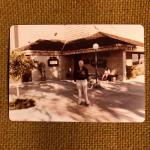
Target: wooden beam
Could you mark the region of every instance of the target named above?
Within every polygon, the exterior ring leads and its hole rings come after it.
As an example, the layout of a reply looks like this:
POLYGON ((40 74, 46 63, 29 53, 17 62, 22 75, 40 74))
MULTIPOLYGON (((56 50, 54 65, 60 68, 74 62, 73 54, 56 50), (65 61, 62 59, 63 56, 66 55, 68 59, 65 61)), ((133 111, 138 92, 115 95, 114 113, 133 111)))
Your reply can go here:
POLYGON ((59 51, 49 51, 45 50, 47 51, 35 50, 25 50, 24 53, 27 54, 35 56, 60 56, 61 54, 61 52, 59 51))
MULTIPOLYGON (((115 45, 107 46, 99 47, 98 51, 97 49, 96 51, 99 52, 107 51, 122 50, 132 50, 133 48, 134 47, 130 45, 126 45, 116 44, 115 45)), ((75 54, 90 53, 95 52, 95 51, 93 48, 90 48, 86 49, 75 50, 71 50, 63 51, 62 54, 64 55, 68 55, 75 54)))
MULTIPOLYGON (((54 56, 69 55, 81 54, 88 53, 92 53, 96 51, 93 49, 93 48, 89 48, 87 49, 71 50, 64 51, 60 51, 44 50, 45 51, 41 50, 25 50, 24 52, 27 54, 35 55, 40 56, 54 56)), ((97 51, 98 52, 110 51, 119 50, 133 51, 134 52, 133 48, 135 48, 131 45, 124 45, 120 44, 116 44, 114 45, 105 46, 99 47, 99 49, 97 51)))
POLYGON ((144 53, 144 51, 140 50, 142 51, 138 50, 126 50, 126 52, 130 52, 135 53, 133 52, 138 53, 144 53))

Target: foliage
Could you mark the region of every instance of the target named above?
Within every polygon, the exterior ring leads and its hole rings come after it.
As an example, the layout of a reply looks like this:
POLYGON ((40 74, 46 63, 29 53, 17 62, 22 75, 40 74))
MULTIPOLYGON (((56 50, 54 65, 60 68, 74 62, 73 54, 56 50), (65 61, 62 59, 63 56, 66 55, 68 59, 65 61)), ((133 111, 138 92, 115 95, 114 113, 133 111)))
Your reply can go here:
POLYGON ((22 78, 22 75, 30 70, 32 70, 34 68, 34 64, 32 60, 31 59, 27 59, 27 58, 24 53, 23 53, 18 50, 14 50, 10 52, 10 56, 9 67, 9 73, 11 78, 12 76, 12 79, 18 80, 22 78))
POLYGON ((138 74, 138 71, 136 67, 134 66, 132 66, 131 73, 131 77, 135 78, 138 74))
POLYGON ((127 66, 126 70, 127 68, 127 77, 128 79, 133 78, 135 78, 139 73, 138 69, 134 66, 127 66))

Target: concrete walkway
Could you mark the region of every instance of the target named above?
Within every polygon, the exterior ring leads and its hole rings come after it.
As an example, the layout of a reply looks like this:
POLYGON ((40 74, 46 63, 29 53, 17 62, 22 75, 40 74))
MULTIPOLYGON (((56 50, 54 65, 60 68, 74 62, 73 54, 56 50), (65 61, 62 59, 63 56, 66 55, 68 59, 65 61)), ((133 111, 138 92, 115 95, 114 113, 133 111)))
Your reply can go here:
MULTIPOLYGON (((25 98, 31 98, 36 101, 36 106, 27 109, 13 110, 9 110, 9 116, 10 120, 17 121, 56 121, 69 122, 67 121, 80 122, 140 122, 144 121, 144 76, 139 76, 138 78, 126 81, 127 82, 114 82, 116 83, 110 82, 108 83, 104 81, 101 82, 102 89, 88 89, 89 100, 91 101, 92 105, 88 107, 81 105, 77 105, 77 92, 76 87, 74 82, 68 81, 49 81, 43 82, 29 83, 20 87, 20 97, 25 98)), ((15 97, 16 91, 15 87, 10 86, 10 102, 15 97)))

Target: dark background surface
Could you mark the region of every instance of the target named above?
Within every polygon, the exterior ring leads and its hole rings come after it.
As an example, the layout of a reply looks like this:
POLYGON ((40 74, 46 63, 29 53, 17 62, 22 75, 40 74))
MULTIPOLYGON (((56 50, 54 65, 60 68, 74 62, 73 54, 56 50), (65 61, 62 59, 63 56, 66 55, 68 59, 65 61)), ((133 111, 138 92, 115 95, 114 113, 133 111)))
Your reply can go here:
POLYGON ((150 65, 149 61, 150 57, 150 0, 73 0, 75 1, 67 0, 1 0, 0 3, 0 79, 0 150, 48 150, 83 150, 97 150, 104 149, 108 150, 113 149, 123 149, 128 150, 132 149, 139 150, 137 149, 146 150, 150 149, 150 101, 149 97, 150 87, 150 65), (144 26, 145 30, 145 48, 146 70, 146 89, 145 93, 146 113, 146 121, 142 123, 63 123, 29 122, 11 122, 8 118, 8 63, 8 58, 9 32, 10 26, 15 24, 140 24, 144 26))

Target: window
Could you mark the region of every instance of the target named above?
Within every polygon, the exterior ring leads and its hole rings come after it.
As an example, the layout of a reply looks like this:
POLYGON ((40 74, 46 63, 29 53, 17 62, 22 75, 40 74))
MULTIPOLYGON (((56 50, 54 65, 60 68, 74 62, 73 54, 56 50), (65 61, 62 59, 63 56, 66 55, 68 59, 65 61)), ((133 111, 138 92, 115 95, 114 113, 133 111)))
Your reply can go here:
POLYGON ((106 60, 98 59, 98 61, 97 66, 101 68, 106 68, 107 66, 107 61, 106 60))
POLYGON ((142 64, 144 63, 144 54, 140 54, 140 58, 139 63, 142 64))
MULTIPOLYGON (((107 66, 107 60, 103 59, 98 59, 97 62, 97 67, 102 68, 106 68, 107 66)), ((92 59, 91 61, 91 65, 95 67, 96 63, 95 65, 95 59, 92 59)))
POLYGON ((86 58, 88 59, 83 59, 85 65, 86 64, 90 64, 90 59, 86 58))
POLYGON ((144 54, 140 54, 140 59, 144 59, 144 54))
POLYGON ((135 65, 139 64, 139 55, 135 53, 136 54, 132 54, 132 57, 133 65, 135 65))
POLYGON ((138 54, 132 54, 132 58, 133 62, 137 62, 139 58, 138 54))

